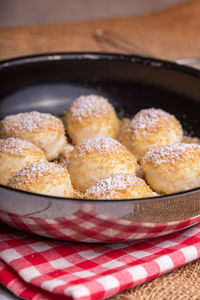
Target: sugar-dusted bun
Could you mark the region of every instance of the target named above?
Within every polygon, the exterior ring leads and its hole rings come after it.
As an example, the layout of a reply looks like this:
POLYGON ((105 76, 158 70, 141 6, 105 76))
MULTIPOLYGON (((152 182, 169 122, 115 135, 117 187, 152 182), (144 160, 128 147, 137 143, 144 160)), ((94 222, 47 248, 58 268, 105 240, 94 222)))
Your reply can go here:
POLYGON ((11 137, 13 138, 1 139, 0 140, 0 183, 6 185, 10 177, 12 177, 18 171, 22 169, 25 165, 30 164, 34 162, 45 161, 47 160, 45 155, 44 153, 40 148, 33 144, 27 141, 11 137))
POLYGON ((137 198, 150 197, 155 196, 155 194, 145 182, 144 180, 135 176, 128 174, 113 174, 109 176, 99 180, 93 186, 86 190, 85 195, 84 193, 84 198, 89 199, 132 199, 137 198))
POLYGON ((166 145, 181 142, 183 134, 182 126, 178 120, 172 115, 160 109, 151 108, 149 109, 144 109, 139 112, 130 120, 125 119, 122 123, 120 133, 120 141, 139 159, 150 149, 153 147, 166 145))
POLYGON ((68 110, 65 115, 64 121, 66 129, 74 144, 76 145, 90 138, 97 136, 117 138, 119 130, 119 121, 117 117, 114 109, 112 105, 108 101, 108 100, 100 96, 94 95, 88 95, 86 96, 81 96, 73 102, 68 110))
POLYGON ((62 151, 66 143, 66 139, 64 130, 64 126, 61 120, 57 118, 50 114, 37 112, 36 110, 31 112, 21 113, 14 115, 10 115, 4 118, 0 123, 0 137, 6 138, 7 137, 18 137, 29 141, 40 147, 44 151, 46 155, 48 160, 55 159, 62 151))
POLYGON ((118 173, 123 173, 135 175, 136 169, 136 160, 134 156, 120 143, 116 140, 109 137, 96 137, 83 142, 76 146, 70 156, 70 161, 68 166, 68 170, 70 174, 72 182, 75 187, 82 192, 85 192, 85 190, 94 184, 97 180, 105 177, 111 174, 118 173))
POLYGON ((36 193, 49 195, 61 197, 73 197, 74 194, 73 189, 68 171, 60 165, 50 162, 38 162, 40 163, 35 163, 28 165, 23 168, 18 172, 9 180, 8 185, 9 186, 14 188, 36 193))
POLYGON ((177 144, 173 144, 166 146, 153 148, 146 153, 142 159, 141 163, 145 173, 145 177, 147 182, 151 187, 154 190, 159 193, 172 193, 181 191, 186 190, 200 186, 200 145, 194 144, 190 144, 181 143, 177 144))
POLYGON ((68 164, 69 164, 70 156, 74 148, 74 146, 69 143, 67 143, 67 144, 64 148, 59 157, 59 162, 63 167, 67 168, 68 164))

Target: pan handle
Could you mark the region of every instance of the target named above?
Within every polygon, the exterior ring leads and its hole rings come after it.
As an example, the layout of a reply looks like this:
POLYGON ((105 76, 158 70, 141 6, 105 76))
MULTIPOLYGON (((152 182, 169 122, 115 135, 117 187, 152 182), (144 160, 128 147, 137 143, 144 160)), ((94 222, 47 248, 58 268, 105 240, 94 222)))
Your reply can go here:
MULTIPOLYGON (((127 54, 136 54, 149 57, 156 58, 154 54, 149 51, 142 48, 135 43, 129 40, 120 34, 112 31, 101 28, 98 28, 93 32, 92 37, 98 42, 102 44, 108 45, 116 50, 118 50, 127 54)), ((200 57, 188 57, 184 58, 180 58, 174 61, 178 63, 178 64, 191 66, 192 67, 199 68, 200 70, 200 57)))

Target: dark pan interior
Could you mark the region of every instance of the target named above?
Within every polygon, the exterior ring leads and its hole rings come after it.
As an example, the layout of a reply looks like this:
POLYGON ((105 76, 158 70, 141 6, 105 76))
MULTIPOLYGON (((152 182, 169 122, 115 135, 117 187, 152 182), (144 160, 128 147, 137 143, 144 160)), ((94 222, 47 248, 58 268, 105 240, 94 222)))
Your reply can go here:
POLYGON ((52 113, 56 115, 62 115, 72 101, 80 95, 93 93, 107 97, 112 102, 120 116, 132 116, 138 111, 143 108, 154 107, 162 108, 167 111, 176 115, 183 125, 184 129, 193 136, 200 136, 199 111, 200 113, 200 77, 200 72, 191 69, 186 67, 182 67, 171 63, 137 57, 117 55, 89 54, 61 54, 57 55, 45 55, 36 57, 20 59, 6 62, 0 64, 0 119, 10 114, 34 110, 52 113))

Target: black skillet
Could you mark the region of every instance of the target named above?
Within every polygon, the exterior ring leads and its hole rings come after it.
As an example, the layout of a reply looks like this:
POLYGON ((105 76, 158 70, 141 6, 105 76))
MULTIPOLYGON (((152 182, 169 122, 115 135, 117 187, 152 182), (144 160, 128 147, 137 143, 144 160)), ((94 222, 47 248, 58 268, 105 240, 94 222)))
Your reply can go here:
MULTIPOLYGON (((175 115, 181 122, 186 132, 195 137, 200 137, 200 71, 170 62, 136 56, 93 53, 58 53, 26 57, 0 62, 0 120, 7 115, 34 110, 51 113, 60 116, 79 95, 86 94, 98 94, 108 98, 115 108, 120 117, 133 115, 143 108, 155 107, 163 109, 175 115)), ((37 234, 69 241, 90 242, 116 242, 147 238, 165 234, 185 228, 200 221, 200 188, 170 195, 151 198, 130 200, 103 200, 99 201, 89 200, 67 199, 33 194, 12 189, 1 185, 0 190, 0 220, 14 227, 37 234)))

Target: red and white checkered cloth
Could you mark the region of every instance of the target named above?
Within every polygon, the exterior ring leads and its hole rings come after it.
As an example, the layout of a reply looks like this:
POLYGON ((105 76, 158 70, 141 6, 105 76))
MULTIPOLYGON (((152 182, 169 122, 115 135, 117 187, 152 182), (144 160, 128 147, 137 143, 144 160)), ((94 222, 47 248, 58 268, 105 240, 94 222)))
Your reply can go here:
POLYGON ((147 239, 161 236, 190 227, 200 222, 200 215, 198 215, 186 220, 162 223, 140 222, 135 222, 133 221, 110 217, 103 214, 101 215, 94 210, 87 204, 86 206, 82 206, 81 210, 78 210, 72 214, 63 217, 53 218, 42 218, 18 215, 12 212, 8 212, 0 209, 0 221, 4 222, 8 225, 21 230, 43 236, 72 242, 101 243, 117 243, 127 241, 132 241, 138 239, 147 239))
POLYGON ((0 281, 17 295, 25 299, 39 300, 52 299, 63 299, 72 298, 77 300, 96 299, 103 299, 115 294, 123 290, 145 282, 182 265, 200 257, 200 224, 199 224, 183 231, 154 239, 139 242, 111 244, 104 245, 100 244, 84 244, 61 242, 31 235, 20 232, 4 225, 0 225, 0 281))

